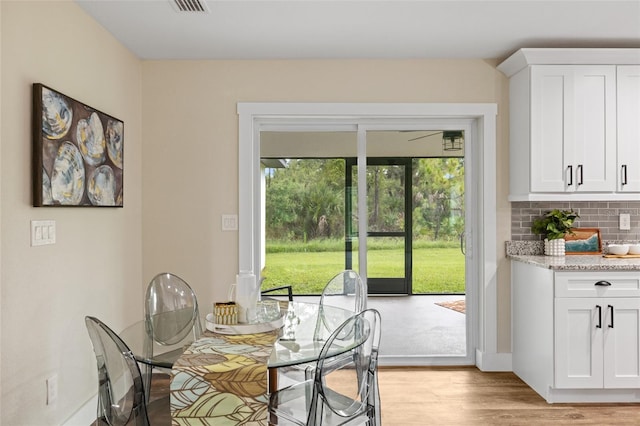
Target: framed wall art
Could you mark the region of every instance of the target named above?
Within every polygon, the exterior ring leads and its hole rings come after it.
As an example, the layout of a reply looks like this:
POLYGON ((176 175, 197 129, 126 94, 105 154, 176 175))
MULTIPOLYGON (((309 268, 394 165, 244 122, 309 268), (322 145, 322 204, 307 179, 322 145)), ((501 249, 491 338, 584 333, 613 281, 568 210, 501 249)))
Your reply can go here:
POLYGON ((573 234, 566 233, 565 238, 565 254, 570 255, 581 254, 596 255, 601 254, 601 245, 600 232, 598 228, 573 228, 573 234))
POLYGON ((33 202, 36 207, 56 207, 67 206, 90 207, 123 207, 123 186, 124 166, 123 162, 124 122, 84 104, 42 84, 36 82, 33 86, 33 202))

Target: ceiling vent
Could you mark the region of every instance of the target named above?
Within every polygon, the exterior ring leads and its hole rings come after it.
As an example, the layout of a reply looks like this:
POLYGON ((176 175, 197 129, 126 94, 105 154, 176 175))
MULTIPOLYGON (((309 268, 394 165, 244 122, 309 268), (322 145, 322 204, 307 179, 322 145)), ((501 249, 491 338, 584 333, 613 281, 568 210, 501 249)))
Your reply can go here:
POLYGON ((206 0, 169 0, 173 7, 177 12, 186 12, 207 13, 211 13, 207 5, 206 0))

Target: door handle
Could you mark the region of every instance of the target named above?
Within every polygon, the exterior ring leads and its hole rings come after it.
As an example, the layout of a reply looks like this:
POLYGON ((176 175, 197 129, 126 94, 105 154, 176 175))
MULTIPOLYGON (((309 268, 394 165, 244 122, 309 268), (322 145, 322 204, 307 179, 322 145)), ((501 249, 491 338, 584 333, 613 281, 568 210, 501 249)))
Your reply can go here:
POLYGON ((627 180, 627 165, 625 164, 623 165, 622 166, 622 180, 621 184, 624 185, 625 185, 628 183, 627 180))
POLYGON ((596 309, 598 310, 598 323, 596 326, 596 328, 602 328, 602 308, 600 305, 596 305, 596 309))
POLYGON ((577 168, 579 178, 577 183, 578 185, 582 185, 583 183, 583 165, 581 164, 579 164, 577 168))
POLYGON ((614 310, 612 305, 608 305, 608 309, 610 310, 611 316, 611 320, 609 325, 607 326, 610 328, 614 328, 614 310))
POLYGON ((463 231, 460 235, 460 249, 462 254, 466 256, 464 243, 465 236, 465 232, 463 231))
POLYGON ((569 179, 568 186, 572 186, 573 184, 573 166, 571 165, 568 166, 569 172, 569 179))

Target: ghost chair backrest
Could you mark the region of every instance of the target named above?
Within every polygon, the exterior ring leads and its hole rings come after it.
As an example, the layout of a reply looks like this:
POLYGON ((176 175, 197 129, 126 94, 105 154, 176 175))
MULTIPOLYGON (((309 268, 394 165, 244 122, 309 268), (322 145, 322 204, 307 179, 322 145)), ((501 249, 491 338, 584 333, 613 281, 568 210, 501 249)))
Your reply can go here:
POLYGON ((200 322, 197 298, 191 287, 181 278, 174 274, 168 273, 162 273, 155 276, 148 285, 145 298, 145 319, 147 323, 147 330, 154 343, 166 346, 176 345, 194 340, 200 336, 202 330, 200 322))
MULTIPOLYGON (((362 311, 343 323, 327 340, 320 354, 315 371, 314 382, 315 386, 314 390, 326 413, 311 413, 308 422, 316 415, 316 424, 322 424, 323 418, 328 415, 346 419, 356 418, 360 416, 366 416, 369 424, 379 424, 379 416, 380 404, 377 381, 378 352, 381 333, 381 318, 378 310, 371 309, 362 311), (336 351, 354 344, 356 346, 347 353, 351 356, 337 356, 333 355, 336 351), (327 408, 332 413, 327 413, 327 408)), ((314 394, 311 407, 315 407, 313 402, 314 394)))
POLYGON ((331 316, 323 314, 323 306, 327 305, 340 307, 358 313, 366 309, 367 293, 367 289, 362 279, 357 272, 350 270, 343 270, 328 281, 324 288, 319 301, 320 309, 315 331, 314 336, 314 340, 322 340, 340 325, 331 316))
POLYGON ((130 424, 138 426, 149 426, 149 421, 147 412, 144 387, 140 370, 133 354, 123 340, 100 320, 94 317, 86 316, 85 322, 93 347, 97 362, 98 378, 98 398, 97 419, 109 425, 116 426, 130 424))

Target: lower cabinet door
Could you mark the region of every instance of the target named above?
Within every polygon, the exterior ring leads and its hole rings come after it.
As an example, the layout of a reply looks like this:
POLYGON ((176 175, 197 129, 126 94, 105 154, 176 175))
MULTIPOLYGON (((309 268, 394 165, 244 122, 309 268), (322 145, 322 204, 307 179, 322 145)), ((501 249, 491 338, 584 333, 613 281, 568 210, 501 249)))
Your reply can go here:
POLYGON ((605 324, 606 306, 602 306, 601 299, 595 298, 555 298, 555 334, 554 338, 555 348, 555 387, 561 389, 580 389, 603 388, 603 370, 604 366, 603 351, 603 328, 605 324))
POLYGON ((604 333, 604 388, 640 388, 640 298, 608 298, 603 300, 606 307, 605 323, 603 327, 604 333))

